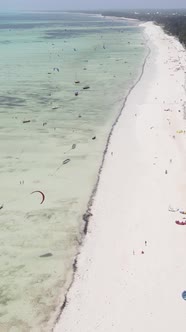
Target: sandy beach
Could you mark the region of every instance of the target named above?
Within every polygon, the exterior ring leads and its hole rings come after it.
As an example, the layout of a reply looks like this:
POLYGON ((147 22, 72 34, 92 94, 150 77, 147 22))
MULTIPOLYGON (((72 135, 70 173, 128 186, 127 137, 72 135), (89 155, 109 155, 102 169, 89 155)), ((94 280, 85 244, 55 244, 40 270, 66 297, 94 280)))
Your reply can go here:
POLYGON ((129 95, 124 109, 113 131, 101 174, 98 188, 91 211, 93 215, 90 219, 88 232, 80 251, 74 282, 67 296, 67 303, 54 330, 56 332, 166 332, 185 332, 186 320, 186 302, 182 297, 182 293, 186 288, 186 265, 185 261, 186 243, 186 225, 178 225, 175 221, 185 222, 184 215, 179 211, 186 211, 186 112, 186 99, 185 90, 186 54, 180 43, 174 38, 165 34, 161 28, 150 23, 145 23, 145 37, 151 51, 146 63, 143 76, 139 82, 129 95))

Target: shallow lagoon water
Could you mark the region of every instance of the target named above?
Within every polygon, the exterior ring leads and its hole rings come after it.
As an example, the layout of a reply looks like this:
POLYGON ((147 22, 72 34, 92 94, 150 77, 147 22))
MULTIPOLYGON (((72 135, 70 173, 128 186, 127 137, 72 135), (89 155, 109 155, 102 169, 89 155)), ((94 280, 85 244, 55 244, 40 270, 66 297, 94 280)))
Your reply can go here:
POLYGON ((49 13, 0 14, 0 67, 1 71, 0 82, 1 86, 0 101, 0 151, 1 155, 0 172, 1 189, 0 194, 0 230, 1 253, 0 258, 0 331, 49 331, 57 314, 56 308, 63 303, 65 291, 68 287, 72 276, 73 258, 77 251, 84 223, 82 217, 95 184, 105 145, 111 126, 120 110, 125 96, 139 74, 146 51, 143 41, 142 29, 130 22, 117 21, 77 14, 49 13), (36 190, 41 190, 46 196, 44 203, 40 204, 41 198, 39 194, 29 194, 36 190), (87 85, 91 88, 86 90, 82 88, 87 85), (71 159, 67 164, 62 163, 67 159, 71 159), (77 85, 74 81, 81 81, 77 85))

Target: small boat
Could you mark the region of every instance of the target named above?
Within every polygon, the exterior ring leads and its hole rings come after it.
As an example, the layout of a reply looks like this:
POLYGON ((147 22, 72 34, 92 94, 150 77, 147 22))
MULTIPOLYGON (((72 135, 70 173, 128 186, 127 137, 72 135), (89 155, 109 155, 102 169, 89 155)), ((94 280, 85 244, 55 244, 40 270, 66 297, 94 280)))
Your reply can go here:
POLYGON ((30 120, 24 120, 23 123, 25 124, 26 123, 30 123, 32 121, 30 120))
POLYGON ((70 159, 65 159, 67 160, 63 161, 63 164, 66 164, 70 162, 70 159))

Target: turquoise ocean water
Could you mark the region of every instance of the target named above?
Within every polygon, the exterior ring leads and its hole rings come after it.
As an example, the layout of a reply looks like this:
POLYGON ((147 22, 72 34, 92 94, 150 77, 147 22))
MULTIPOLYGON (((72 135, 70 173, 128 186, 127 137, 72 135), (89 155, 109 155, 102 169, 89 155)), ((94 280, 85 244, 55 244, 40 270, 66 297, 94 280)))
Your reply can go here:
POLYGON ((141 28, 129 21, 116 21, 80 14, 56 13, 38 13, 0 13, 0 154, 1 158, 0 167, 0 241, 1 245, 0 264, 0 331, 20 332, 25 331, 49 331, 56 317, 58 307, 63 303, 65 291, 68 287, 72 277, 73 258, 77 251, 84 223, 82 217, 95 184, 103 152, 110 129, 121 108, 125 96, 139 75, 146 52, 141 28), (38 193, 30 194, 34 191, 42 191, 45 195, 45 201, 40 205, 42 196, 38 193), (88 85, 90 89, 82 89, 88 85))

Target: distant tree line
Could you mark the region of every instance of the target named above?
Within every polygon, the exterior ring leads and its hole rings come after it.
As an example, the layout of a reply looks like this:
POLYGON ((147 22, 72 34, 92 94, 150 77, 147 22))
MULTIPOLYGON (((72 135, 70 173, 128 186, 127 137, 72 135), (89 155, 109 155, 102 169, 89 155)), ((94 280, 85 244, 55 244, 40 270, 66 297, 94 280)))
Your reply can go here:
MULTIPOLYGON (((160 10, 156 9, 158 10, 138 10, 112 11, 102 11, 101 14, 104 16, 108 16, 123 17, 137 19, 141 21, 152 21, 162 26, 167 33, 177 37, 182 44, 186 46, 186 11, 185 9, 166 10, 160 10)), ((100 14, 100 11, 98 12, 84 11, 85 13, 100 14)))
POLYGON ((119 17, 134 18, 143 21, 152 21, 162 26, 166 32, 178 38, 180 42, 186 46, 186 10, 177 10, 165 11, 167 10, 161 11, 152 11, 142 10, 140 11, 108 11, 102 12, 103 17, 104 16, 114 16, 119 17))

